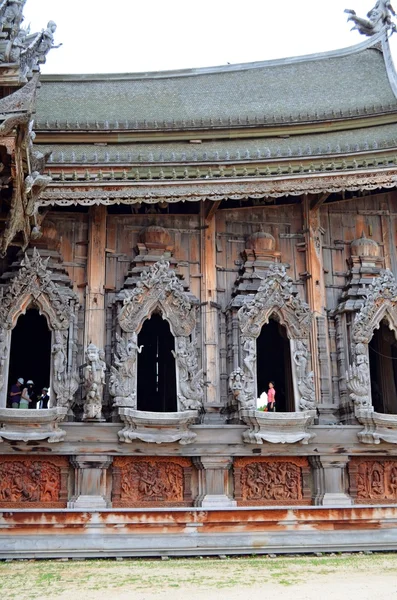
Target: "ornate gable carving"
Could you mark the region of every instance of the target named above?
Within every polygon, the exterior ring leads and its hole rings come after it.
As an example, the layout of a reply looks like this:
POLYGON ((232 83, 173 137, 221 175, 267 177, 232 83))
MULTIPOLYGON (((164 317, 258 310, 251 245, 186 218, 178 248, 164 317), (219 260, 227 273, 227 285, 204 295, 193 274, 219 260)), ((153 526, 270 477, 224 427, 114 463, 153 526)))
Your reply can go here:
POLYGON ((397 283, 393 273, 389 270, 382 270, 380 275, 373 280, 373 281, 363 293, 366 298, 364 303, 354 319, 352 330, 352 338, 355 343, 363 343, 368 344, 372 337, 374 329, 378 328, 380 323, 385 316, 388 316, 389 327, 397 332, 397 283))
POLYGON ((268 323, 272 314, 276 313, 282 324, 286 326, 289 337, 301 339, 309 337, 311 321, 311 314, 308 305, 297 296, 293 289, 293 281, 287 274, 285 265, 280 264, 270 265, 256 295, 240 308, 238 315, 242 333, 246 336, 258 337, 264 324, 268 323))
POLYGON ((68 301, 70 297, 62 294, 58 286, 51 279, 52 272, 47 267, 49 259, 43 260, 35 247, 31 259, 26 253, 21 262, 21 267, 9 286, 0 288, 0 326, 7 329, 12 329, 20 313, 25 310, 32 301, 48 319, 52 330, 68 330, 73 311, 68 301))
POLYGON ((130 333, 138 331, 146 318, 158 307, 164 316, 169 322, 174 336, 189 336, 194 329, 196 322, 195 312, 192 302, 193 297, 185 291, 182 284, 168 261, 161 259, 146 271, 142 273, 139 281, 134 289, 122 292, 127 295, 118 316, 119 324, 123 331, 130 333))

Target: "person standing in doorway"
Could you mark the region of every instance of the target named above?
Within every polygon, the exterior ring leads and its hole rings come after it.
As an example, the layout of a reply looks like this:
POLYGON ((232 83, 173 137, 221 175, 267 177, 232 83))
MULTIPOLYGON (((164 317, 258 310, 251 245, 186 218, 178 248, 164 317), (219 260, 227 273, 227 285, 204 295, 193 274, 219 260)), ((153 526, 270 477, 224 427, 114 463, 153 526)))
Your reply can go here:
POLYGON ((10 399, 11 407, 14 408, 19 408, 22 390, 23 389, 21 389, 24 383, 24 379, 22 378, 18 378, 16 383, 11 386, 10 395, 10 399))
POLYGON ((20 401, 19 402, 19 408, 23 408, 24 409, 29 408, 29 404, 31 403, 29 392, 33 390, 33 382, 30 378, 26 383, 26 387, 23 388, 20 401))
POLYGON ((274 382, 272 381, 270 382, 269 383, 269 388, 267 394, 268 398, 267 409, 268 412, 275 412, 276 409, 275 404, 275 396, 276 392, 274 386, 274 382))
POLYGON ((42 394, 41 395, 38 399, 38 408, 41 409, 47 409, 48 407, 49 397, 48 392, 48 388, 44 387, 42 390, 42 394))
POLYGON ((27 382, 29 401, 29 408, 31 409, 35 409, 36 407, 37 396, 34 390, 34 383, 32 380, 28 380, 27 382))

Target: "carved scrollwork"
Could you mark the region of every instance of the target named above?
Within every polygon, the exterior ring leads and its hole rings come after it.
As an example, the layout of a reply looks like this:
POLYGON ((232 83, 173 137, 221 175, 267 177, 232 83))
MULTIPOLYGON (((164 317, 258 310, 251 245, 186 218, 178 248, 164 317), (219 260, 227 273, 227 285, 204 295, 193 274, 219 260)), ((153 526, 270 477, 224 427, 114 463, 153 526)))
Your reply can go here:
POLYGON ((174 336, 189 336, 194 329, 196 321, 196 307, 192 305, 192 296, 185 291, 181 282, 174 270, 170 269, 170 263, 162 258, 148 270, 143 272, 135 288, 124 292, 128 296, 124 298, 123 305, 118 316, 119 324, 123 331, 131 333, 138 331, 146 318, 158 307, 164 316, 169 322, 174 336))
POLYGON ((270 265, 255 296, 251 298, 239 309, 238 316, 241 330, 244 336, 258 337, 264 324, 268 323, 272 314, 276 313, 282 324, 286 326, 289 337, 296 338, 308 338, 311 324, 311 313, 308 305, 299 298, 293 288, 293 281, 287 274, 285 265, 280 264, 270 265))
POLYGON ((361 343, 368 344, 373 334, 374 329, 378 328, 380 323, 386 315, 388 318, 390 328, 397 332, 397 283, 393 273, 389 269, 381 271, 378 277, 374 278, 373 282, 366 288, 362 292, 365 298, 365 300, 360 310, 355 316, 352 329, 352 337, 355 343, 361 343))
POLYGON ((22 307, 26 307, 31 300, 47 318, 52 329, 57 330, 68 330, 74 311, 69 303, 69 298, 61 293, 59 288, 51 279, 52 272, 48 268, 48 259, 43 260, 35 247, 31 259, 26 253, 22 260, 18 274, 13 278, 10 286, 0 288, 0 326, 11 330, 15 325, 16 319, 19 315, 22 307))

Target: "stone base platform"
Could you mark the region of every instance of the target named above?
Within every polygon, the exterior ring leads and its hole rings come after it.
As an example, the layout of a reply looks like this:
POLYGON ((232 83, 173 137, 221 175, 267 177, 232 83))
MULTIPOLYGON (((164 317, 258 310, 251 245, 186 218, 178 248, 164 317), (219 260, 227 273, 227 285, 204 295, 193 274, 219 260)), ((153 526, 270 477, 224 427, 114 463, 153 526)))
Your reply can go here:
POLYGON ((96 512, 73 510, 24 510, 4 511, 0 513, 0 558, 108 557, 183 556, 229 554, 305 553, 372 550, 376 551, 397 550, 397 506, 359 506, 339 508, 307 507, 287 508, 233 508, 220 510, 199 508, 114 510, 106 509, 96 512))

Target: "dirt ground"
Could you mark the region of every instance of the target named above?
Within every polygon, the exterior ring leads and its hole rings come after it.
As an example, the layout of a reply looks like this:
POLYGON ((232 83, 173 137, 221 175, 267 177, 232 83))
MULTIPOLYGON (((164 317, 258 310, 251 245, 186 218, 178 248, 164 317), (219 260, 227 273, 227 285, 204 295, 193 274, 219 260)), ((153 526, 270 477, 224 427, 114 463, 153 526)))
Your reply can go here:
POLYGON ((270 600, 317 600, 322 597, 328 600, 397 600, 397 555, 389 554, 358 555, 342 554, 336 556, 308 557, 244 557, 179 559, 174 557, 167 560, 145 559, 66 561, 16 561, 0 563, 0 600, 131 600, 251 600, 262 600, 266 597, 270 600))

